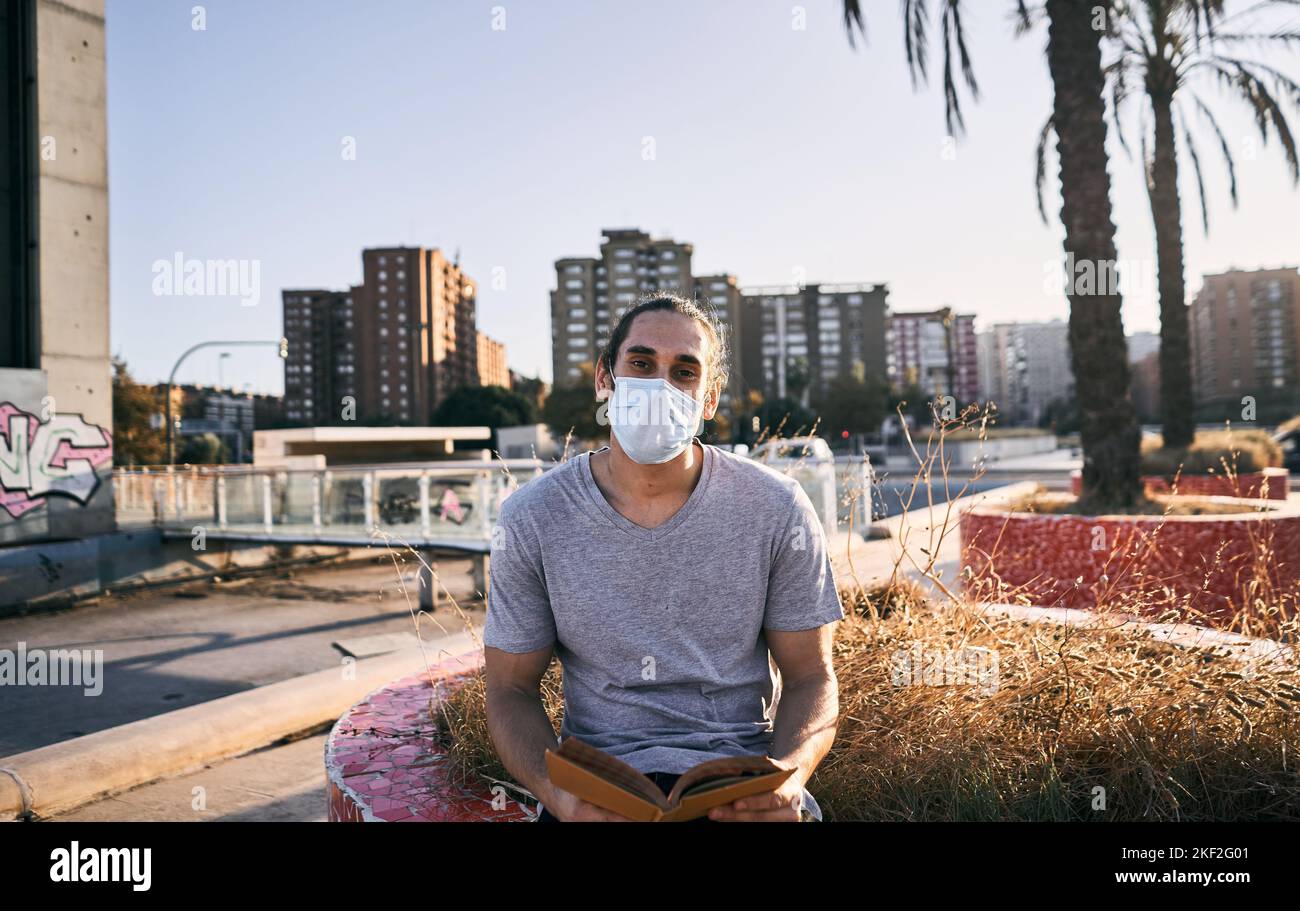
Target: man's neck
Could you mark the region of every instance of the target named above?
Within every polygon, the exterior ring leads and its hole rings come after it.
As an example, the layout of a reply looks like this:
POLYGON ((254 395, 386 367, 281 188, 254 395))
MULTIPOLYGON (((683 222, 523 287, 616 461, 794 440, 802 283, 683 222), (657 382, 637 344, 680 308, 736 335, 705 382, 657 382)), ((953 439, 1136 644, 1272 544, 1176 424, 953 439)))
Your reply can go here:
POLYGON ((674 459, 661 464, 640 464, 629 458, 619 445, 616 438, 611 437, 609 450, 592 455, 594 476, 607 488, 606 493, 635 502, 651 502, 663 500, 686 499, 696 485, 703 470, 704 446, 694 439, 686 450, 674 459))

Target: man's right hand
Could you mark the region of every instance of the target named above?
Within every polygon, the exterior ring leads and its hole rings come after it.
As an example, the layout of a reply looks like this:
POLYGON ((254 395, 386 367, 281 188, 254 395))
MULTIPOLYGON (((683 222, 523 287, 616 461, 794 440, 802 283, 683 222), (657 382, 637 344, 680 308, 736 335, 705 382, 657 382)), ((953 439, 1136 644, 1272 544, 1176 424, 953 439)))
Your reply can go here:
POLYGON ((562 822, 631 822, 635 821, 618 813, 599 807, 553 785, 550 789, 549 799, 543 801, 544 807, 562 822))

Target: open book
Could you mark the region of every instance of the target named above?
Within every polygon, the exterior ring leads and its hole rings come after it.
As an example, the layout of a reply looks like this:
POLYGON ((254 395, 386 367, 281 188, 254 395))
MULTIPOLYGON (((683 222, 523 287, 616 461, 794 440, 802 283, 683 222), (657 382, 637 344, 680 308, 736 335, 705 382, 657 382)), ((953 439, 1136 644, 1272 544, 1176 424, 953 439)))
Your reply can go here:
POLYGON ((682 822, 706 815, 711 808, 751 795, 774 790, 797 770, 793 765, 779 763, 768 756, 754 755, 716 758, 702 762, 680 776, 668 796, 647 776, 613 756, 571 736, 563 741, 558 750, 546 750, 546 762, 552 783, 586 801, 637 821, 654 822, 682 822))

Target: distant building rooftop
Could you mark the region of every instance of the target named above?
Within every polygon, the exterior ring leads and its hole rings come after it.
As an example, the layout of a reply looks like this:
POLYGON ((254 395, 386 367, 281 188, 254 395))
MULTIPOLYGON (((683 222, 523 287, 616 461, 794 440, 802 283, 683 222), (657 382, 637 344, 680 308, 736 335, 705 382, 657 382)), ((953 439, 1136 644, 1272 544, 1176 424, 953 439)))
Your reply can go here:
MULTIPOLYGON (((365 464, 454 459, 454 444, 459 441, 482 441, 484 448, 490 445, 492 430, 485 426, 441 427, 312 427, 254 431, 254 464, 295 466, 365 464)), ((475 456, 463 452, 461 458, 475 456)))

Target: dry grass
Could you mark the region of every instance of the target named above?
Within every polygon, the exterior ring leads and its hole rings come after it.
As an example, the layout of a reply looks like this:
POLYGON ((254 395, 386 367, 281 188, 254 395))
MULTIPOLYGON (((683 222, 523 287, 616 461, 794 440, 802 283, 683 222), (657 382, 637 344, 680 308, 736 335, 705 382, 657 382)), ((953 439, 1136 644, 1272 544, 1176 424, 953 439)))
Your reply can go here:
MULTIPOLYGON (((840 718, 835 743, 809 783, 828 820, 1199 820, 1300 819, 1300 779, 1295 766, 1300 739, 1300 674, 1294 665, 1244 667, 1208 649, 1185 649, 1162 643, 1131 624, 1115 629, 1084 629, 1015 620, 967 606, 921 602, 918 588, 841 592, 847 606, 855 606, 836 630, 833 659, 840 689, 840 718), (900 676, 900 653, 958 657, 972 647, 996 656, 996 682, 900 676), (868 603, 885 616, 872 620, 868 603)), ((487 734, 483 676, 475 673, 443 706, 439 718, 457 775, 480 780, 510 781, 487 734)), ((563 709, 560 666, 555 661, 543 680, 544 703, 557 733, 563 709)))
POLYGON ((1281 447, 1266 432, 1255 430, 1198 432, 1191 446, 1184 448, 1165 448, 1155 437, 1143 440, 1141 471, 1143 475, 1171 477, 1177 474, 1241 474, 1257 472, 1269 467, 1279 467, 1282 463, 1281 447))
MULTIPOLYGON (((480 671, 467 676, 463 685, 442 702, 440 709, 433 716, 451 761, 450 770, 453 777, 464 783, 514 782, 495 750, 487 725, 485 677, 480 671)), ((541 692, 545 709, 558 736, 563 712, 562 668, 558 659, 553 659, 541 682, 541 692)))
POLYGON ((1246 680, 1241 668, 1207 651, 1165 646, 1131 625, 1110 631, 1027 623, 984 612, 966 603, 876 622, 853 616, 840 625, 835 644, 835 665, 840 684, 840 723, 834 747, 809 782, 829 820, 1163 820, 1300 819, 1300 778, 1295 771, 1295 752, 1300 743, 1300 678, 1295 667, 1259 668, 1246 680), (980 685, 897 685, 897 653, 956 654, 973 646, 996 654, 998 686, 991 695, 980 685))

